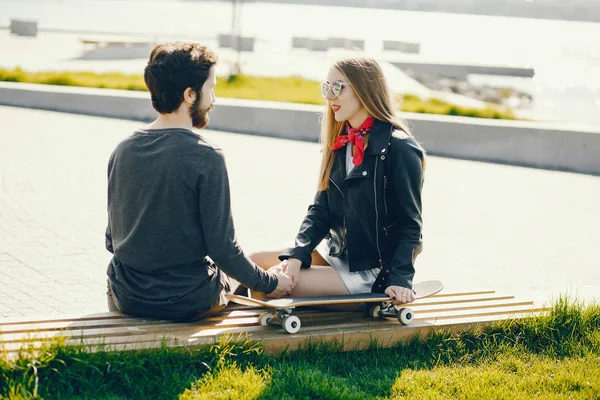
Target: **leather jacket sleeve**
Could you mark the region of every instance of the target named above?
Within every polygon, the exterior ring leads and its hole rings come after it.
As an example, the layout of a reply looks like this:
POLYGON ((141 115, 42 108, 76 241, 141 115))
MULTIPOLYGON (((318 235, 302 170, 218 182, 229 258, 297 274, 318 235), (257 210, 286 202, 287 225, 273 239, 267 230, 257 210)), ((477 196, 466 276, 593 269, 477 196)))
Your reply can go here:
POLYGON ((399 286, 412 289, 412 281, 415 273, 414 262, 421 250, 422 216, 422 206, 421 197, 423 182, 423 168, 422 164, 423 152, 411 138, 393 138, 394 146, 391 162, 389 200, 392 204, 392 209, 399 227, 398 245, 392 257, 388 286, 399 286))
POLYGON ((299 231, 295 239, 295 247, 285 250, 279 257, 280 261, 290 258, 296 258, 302 262, 302 268, 310 268, 312 259, 312 253, 328 232, 330 228, 330 223, 327 190, 316 192, 313 204, 309 206, 307 214, 302 223, 299 231))

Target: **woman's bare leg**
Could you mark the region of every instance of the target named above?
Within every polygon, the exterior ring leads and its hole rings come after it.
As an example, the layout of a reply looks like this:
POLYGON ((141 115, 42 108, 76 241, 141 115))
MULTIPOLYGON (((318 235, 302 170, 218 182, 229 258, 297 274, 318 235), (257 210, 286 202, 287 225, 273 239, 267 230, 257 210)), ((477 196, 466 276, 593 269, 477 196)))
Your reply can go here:
MULTIPOLYGON (((339 275, 323 258, 316 250, 312 254, 312 265, 310 269, 301 269, 299 281, 292 291, 291 297, 320 296, 341 295, 349 293, 345 285, 339 275)), ((279 263, 278 257, 282 252, 261 252, 252 254, 250 258, 263 269, 267 269, 279 263)), ((251 291, 251 298, 264 299, 267 297, 262 293, 251 291)), ((355 309, 355 305, 343 305, 330 308, 343 309, 355 309)))
MULTIPOLYGON (((275 251, 259 252, 251 254, 249 258, 253 261, 260 267, 266 270, 280 263, 279 256, 283 251, 281 250, 279 251, 275 251)), ((327 266, 329 265, 316 250, 312 252, 312 256, 311 265, 320 265, 327 266)), ((250 290, 250 297, 258 299, 263 300, 267 298, 265 294, 260 292, 257 292, 250 290)), ((302 272, 308 270, 301 270, 300 280, 303 277, 302 272)), ((296 287, 291 294, 296 293, 296 287)))
POLYGON ((318 296, 325 296, 349 294, 348 290, 337 272, 330 266, 324 266, 314 265, 309 269, 304 269, 300 271, 299 281, 292 291, 292 296, 295 297, 318 296))

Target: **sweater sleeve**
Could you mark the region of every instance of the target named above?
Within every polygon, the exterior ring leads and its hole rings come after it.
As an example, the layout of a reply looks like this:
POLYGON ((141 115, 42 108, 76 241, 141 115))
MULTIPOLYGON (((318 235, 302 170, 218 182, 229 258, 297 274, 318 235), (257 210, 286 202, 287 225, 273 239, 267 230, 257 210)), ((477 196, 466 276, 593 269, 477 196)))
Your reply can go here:
POLYGON ((234 223, 231 211, 230 190, 229 180, 223 153, 219 150, 211 150, 206 156, 211 167, 203 170, 199 183, 199 212, 202 231, 208 256, 228 275, 234 278, 244 285, 255 291, 270 293, 277 287, 277 279, 275 275, 260 268, 245 255, 236 238, 234 223))
MULTIPOLYGON (((105 248, 112 254, 114 254, 114 250, 112 240, 110 213, 107 207, 107 213, 108 219, 107 226, 105 232, 105 248)), ((110 177, 111 172, 113 164, 114 155, 114 151, 110 156, 107 169, 107 179, 111 178, 110 177)))

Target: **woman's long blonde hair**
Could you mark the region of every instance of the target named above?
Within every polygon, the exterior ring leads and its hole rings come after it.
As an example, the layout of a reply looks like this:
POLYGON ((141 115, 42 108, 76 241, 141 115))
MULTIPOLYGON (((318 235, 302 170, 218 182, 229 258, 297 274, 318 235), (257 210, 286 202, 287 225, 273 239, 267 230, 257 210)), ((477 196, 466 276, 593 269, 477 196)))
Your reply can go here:
MULTIPOLYGON (((375 59, 367 57, 354 57, 339 60, 333 66, 343 73, 351 85, 343 90, 353 90, 368 113, 378 120, 390 123, 397 129, 401 130, 410 136, 411 134, 406 122, 396 118, 396 103, 380 66, 375 59)), ((332 146, 335 140, 343 131, 345 122, 337 122, 330 106, 326 104, 325 111, 322 117, 320 140, 322 147, 322 160, 319 178, 319 190, 326 190, 329 186, 329 179, 334 159, 334 154, 332 150, 332 146)))

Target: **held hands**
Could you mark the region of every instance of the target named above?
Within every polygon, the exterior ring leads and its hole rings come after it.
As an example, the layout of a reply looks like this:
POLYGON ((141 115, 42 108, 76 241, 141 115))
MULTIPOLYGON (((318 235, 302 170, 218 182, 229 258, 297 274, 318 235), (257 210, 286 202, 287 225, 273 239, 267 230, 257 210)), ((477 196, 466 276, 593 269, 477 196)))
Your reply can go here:
POLYGON ((288 264, 287 260, 281 261, 281 263, 270 268, 267 270, 271 272, 277 277, 278 281, 277 286, 275 290, 269 294, 267 294, 267 297, 278 298, 282 297, 288 293, 291 293, 292 285, 292 279, 287 273, 288 264))
POLYGON ((389 287, 385 290, 385 294, 389 296, 392 300, 394 305, 399 305, 414 302, 415 298, 414 292, 410 289, 398 286, 387 286, 389 287))
POLYGON ((302 262, 300 260, 293 258, 291 258, 286 261, 288 261, 287 266, 287 273, 292 279, 292 286, 291 290, 295 288, 299 281, 302 262))

